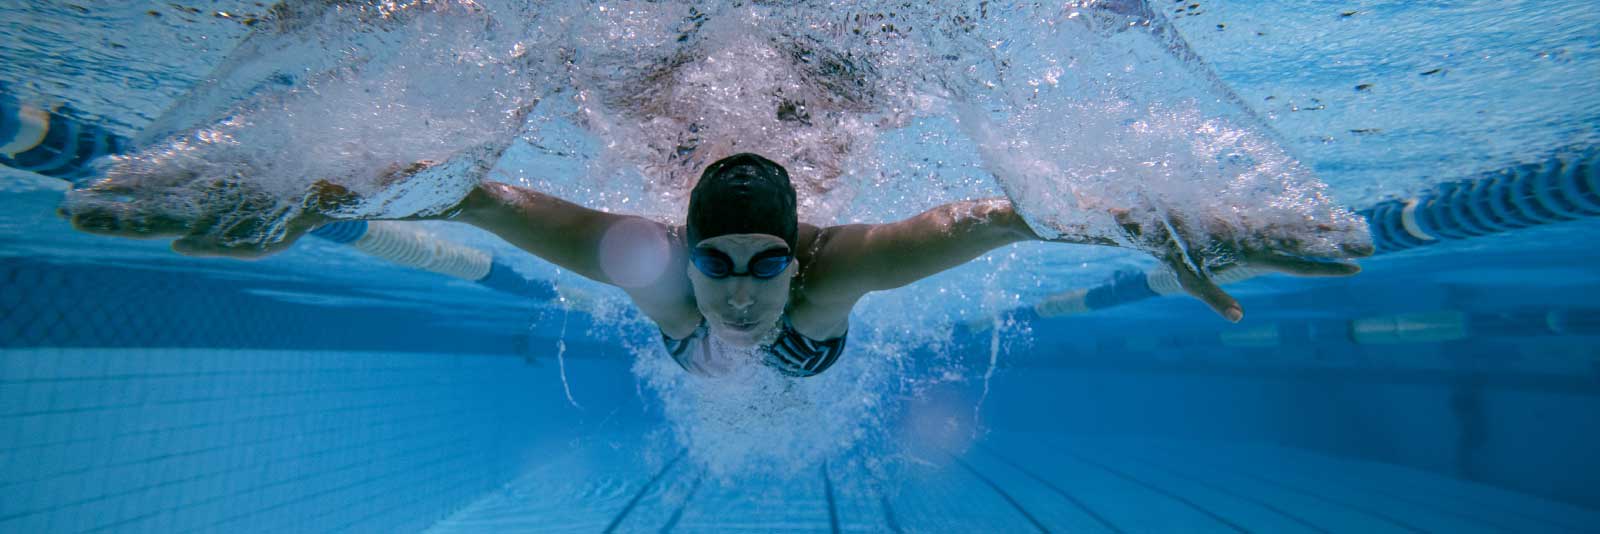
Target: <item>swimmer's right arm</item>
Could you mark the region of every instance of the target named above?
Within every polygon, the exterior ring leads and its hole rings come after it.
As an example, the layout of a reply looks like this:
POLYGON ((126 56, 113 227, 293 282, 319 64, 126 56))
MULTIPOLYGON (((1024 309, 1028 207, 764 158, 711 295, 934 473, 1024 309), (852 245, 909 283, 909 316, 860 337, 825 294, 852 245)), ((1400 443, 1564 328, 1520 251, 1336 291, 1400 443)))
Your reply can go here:
MULTIPOLYGON (((599 258, 599 246, 607 229, 625 221, 639 218, 593 210, 535 190, 496 182, 485 182, 478 185, 452 210, 433 218, 467 223, 493 233, 508 242, 553 264, 595 281, 618 286, 608 275, 599 258)), ((664 235, 667 227, 651 221, 664 235)))
POLYGON ((678 231, 664 224, 637 216, 610 213, 588 208, 539 191, 497 182, 484 182, 475 187, 456 207, 435 218, 467 223, 490 232, 519 248, 584 277, 623 289, 640 309, 668 334, 683 338, 699 326, 700 318, 686 274, 688 259, 678 231))
MULTIPOLYGON (((658 323, 667 334, 682 337, 694 331, 700 320, 686 274, 688 262, 679 233, 663 224, 640 217, 595 211, 538 191, 486 180, 475 186, 455 204, 430 215, 403 217, 407 220, 449 220, 474 225, 556 265, 590 279, 622 288, 645 314, 658 323)), ((333 216, 364 200, 343 186, 319 180, 290 208, 278 197, 241 182, 217 182, 201 195, 198 213, 185 213, 157 201, 164 191, 145 190, 113 180, 104 180, 71 193, 59 213, 81 231, 132 238, 174 238, 172 250, 187 255, 253 259, 281 252, 314 228, 346 217, 333 216)), ((422 164, 395 171, 396 180, 402 180, 427 166, 422 164)))

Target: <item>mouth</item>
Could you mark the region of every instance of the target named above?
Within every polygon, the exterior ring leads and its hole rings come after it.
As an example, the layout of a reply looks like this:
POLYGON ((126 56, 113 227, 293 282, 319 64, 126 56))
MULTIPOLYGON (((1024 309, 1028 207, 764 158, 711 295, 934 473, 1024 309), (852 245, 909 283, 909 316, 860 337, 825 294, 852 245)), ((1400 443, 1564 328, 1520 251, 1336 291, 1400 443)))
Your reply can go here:
POLYGON ((724 325, 733 330, 740 331, 750 331, 755 329, 760 324, 755 321, 724 321, 724 325))

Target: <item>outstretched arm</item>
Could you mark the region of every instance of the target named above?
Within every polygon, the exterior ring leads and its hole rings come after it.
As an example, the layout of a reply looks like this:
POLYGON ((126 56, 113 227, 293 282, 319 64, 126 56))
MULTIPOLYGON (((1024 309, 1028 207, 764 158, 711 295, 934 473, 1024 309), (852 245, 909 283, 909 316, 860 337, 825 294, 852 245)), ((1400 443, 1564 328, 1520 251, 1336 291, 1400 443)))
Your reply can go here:
MULTIPOLYGON (((1016 242, 1040 239, 1005 198, 949 203, 896 223, 843 225, 819 230, 803 280, 807 300, 832 315, 842 316, 862 296, 869 292, 899 287, 962 264, 996 248, 1016 242)), ((1159 226, 1138 223, 1123 210, 1109 210, 1121 226, 1125 241, 1085 231, 1051 238, 1055 242, 1135 247, 1150 253, 1175 272, 1186 291, 1232 322, 1242 318, 1242 309, 1235 299, 1215 285, 1205 267, 1212 252, 1189 247, 1184 240, 1192 239, 1183 221, 1169 218, 1159 226)), ((1218 243, 1235 261, 1223 269, 1246 265, 1301 276, 1343 276, 1360 271, 1355 264, 1337 260, 1371 254, 1371 246, 1346 248, 1338 257, 1308 258, 1297 256, 1292 245, 1274 249, 1248 245, 1237 239, 1218 243)))
POLYGON ((468 223, 493 233, 517 247, 592 280, 622 288, 640 309, 670 335, 686 336, 698 326, 699 318, 686 275, 687 258, 679 233, 661 223, 635 216, 609 213, 587 208, 538 191, 496 182, 484 182, 473 189, 454 212, 447 215, 450 220, 468 223))
POLYGON ((484 182, 474 188, 453 212, 447 212, 446 219, 470 224, 491 232, 517 247, 582 276, 603 283, 622 286, 639 285, 637 278, 608 267, 601 259, 600 246, 610 229, 623 225, 640 225, 639 235, 626 237, 652 237, 667 238, 669 229, 665 225, 637 217, 593 210, 538 191, 496 182, 484 182))
POLYGON ((998 247, 1037 238, 1005 199, 983 199, 944 204, 899 222, 883 224, 850 224, 821 229, 812 248, 810 262, 805 269, 804 282, 808 299, 819 301, 854 301, 868 292, 896 288, 960 265, 998 247))
MULTIPOLYGON (((409 215, 382 215, 383 198, 363 198, 343 186, 325 180, 314 183, 302 197, 286 201, 249 181, 218 179, 203 188, 193 204, 200 209, 174 209, 173 203, 162 200, 174 192, 112 177, 71 193, 61 211, 81 231, 135 238, 176 237, 172 249, 186 255, 256 258, 282 251, 315 227, 344 218, 396 218, 404 220, 451 220, 476 225, 535 255, 585 277, 623 288, 640 308, 670 334, 687 335, 699 322, 686 275, 687 259, 672 228, 647 219, 592 210, 537 191, 495 182, 479 182, 455 203, 409 215)), ((380 195, 401 187, 431 191, 430 173, 486 172, 491 159, 475 154, 465 154, 439 165, 423 162, 385 172, 379 179, 389 186, 380 195)), ((184 182, 176 193, 192 196, 184 182)))

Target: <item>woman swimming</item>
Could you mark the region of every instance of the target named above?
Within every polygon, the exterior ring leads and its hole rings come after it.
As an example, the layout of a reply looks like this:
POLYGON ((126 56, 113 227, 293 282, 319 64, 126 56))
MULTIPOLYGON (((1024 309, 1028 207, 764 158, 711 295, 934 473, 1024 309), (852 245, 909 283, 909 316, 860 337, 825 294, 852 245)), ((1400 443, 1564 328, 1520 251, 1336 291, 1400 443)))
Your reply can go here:
MULTIPOLYGON (((632 76, 571 79, 582 100, 609 103, 607 113, 589 113, 582 121, 625 142, 609 142, 665 188, 680 191, 693 182, 684 226, 590 209, 535 190, 482 179, 510 140, 467 151, 438 164, 423 162, 380 172, 383 190, 365 197, 342 185, 320 180, 299 196, 272 195, 243 175, 190 177, 166 168, 137 169, 131 181, 112 177, 71 193, 64 212, 81 231, 137 237, 176 236, 172 249, 190 255, 256 257, 280 251, 318 225, 348 217, 450 220, 475 225, 547 261, 596 281, 621 288, 659 328, 671 356, 691 373, 721 374, 748 352, 785 374, 810 377, 833 365, 844 348, 852 307, 869 292, 897 288, 964 263, 1003 245, 1042 238, 1006 198, 947 203, 900 222, 819 227, 798 221, 796 181, 811 199, 827 190, 848 158, 878 129, 897 126, 897 121, 873 123, 876 81, 808 43, 774 45, 780 40, 738 32, 720 32, 726 44, 690 46, 632 76), (406 204, 386 195, 412 184, 467 183, 444 202, 419 210, 366 209, 375 204, 406 204), (805 178, 791 181, 790 168, 798 168, 805 178), (166 195, 156 185, 174 184, 166 195)), ((1235 226, 1204 224, 1143 207, 1083 204, 1082 209, 1103 212, 1116 220, 1120 236, 1089 228, 1050 228, 1051 241, 1134 247, 1151 253, 1176 273, 1184 289, 1233 322, 1242 318, 1242 307, 1210 280, 1212 273, 1245 265, 1299 275, 1350 275, 1360 270, 1346 259, 1371 254, 1369 243, 1349 243, 1330 251, 1276 234, 1246 235, 1235 226)), ((408 189, 439 192, 432 185, 408 189)))
MULTIPOLYGON (((900 222, 819 227, 798 222, 795 192, 784 166, 748 152, 724 158, 708 165, 692 191, 685 226, 677 227, 638 217, 589 209, 534 190, 496 182, 483 182, 446 210, 409 218, 464 222, 493 233, 521 249, 592 280, 622 288, 638 308, 658 326, 671 356, 690 372, 712 376, 728 370, 740 348, 753 349, 765 364, 791 376, 811 376, 826 370, 843 351, 852 307, 867 293, 899 287, 959 265, 1001 246, 1040 238, 1004 198, 945 204, 900 222)), ((1085 234, 1052 239, 1059 242, 1134 246, 1149 251, 1176 273, 1185 290, 1232 322, 1244 313, 1238 302, 1210 280, 1211 272, 1244 265, 1296 275, 1334 276, 1355 274, 1360 269, 1345 259, 1371 254, 1370 246, 1347 245, 1337 257, 1307 258, 1290 243, 1277 242, 1277 249, 1251 245, 1248 236, 1193 236, 1179 219, 1149 229, 1115 209, 1127 237, 1123 240, 1085 234), (1196 238, 1224 246, 1187 247, 1196 238), (1236 259, 1217 270, 1218 255, 1236 259)), ((361 199, 342 186, 319 181, 273 240, 235 239, 262 234, 252 223, 225 222, 218 212, 188 218, 146 217, 116 204, 84 204, 66 214, 78 230, 131 237, 177 236, 172 249, 186 255, 249 258, 275 253, 361 199)), ((449 165, 420 164, 394 173, 401 182, 449 165)), ((114 195, 126 193, 109 180, 73 194, 114 195)), ((251 202, 252 195, 218 192, 238 202, 251 202)))

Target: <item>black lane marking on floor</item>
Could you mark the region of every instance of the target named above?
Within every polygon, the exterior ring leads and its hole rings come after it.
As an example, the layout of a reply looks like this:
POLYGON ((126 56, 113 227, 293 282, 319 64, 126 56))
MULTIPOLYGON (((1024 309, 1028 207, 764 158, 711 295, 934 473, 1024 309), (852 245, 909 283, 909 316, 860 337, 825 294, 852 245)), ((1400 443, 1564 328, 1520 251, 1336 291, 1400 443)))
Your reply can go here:
POLYGON ((895 515, 894 511, 886 495, 880 495, 879 499, 886 523, 890 531, 896 534, 903 534, 903 531, 898 524, 895 515))
MULTIPOLYGON (((1477 522, 1503 532, 1514 532, 1518 529, 1501 524, 1496 521, 1455 511, 1448 508, 1443 504, 1422 501, 1397 493, 1378 488, 1367 488, 1359 486, 1353 482, 1336 478, 1328 478, 1324 480, 1334 485, 1383 496, 1391 500, 1407 503, 1472 522, 1477 522)), ((1565 525, 1540 521, 1566 529, 1565 525)), ((1306 477, 1302 468, 1300 477, 1306 477)), ((1331 459, 1337 461, 1337 457, 1331 459)))
POLYGON ((1480 517, 1475 517, 1434 505, 1373 488, 1366 488, 1350 483, 1338 480, 1311 476, 1303 473, 1296 475, 1290 475, 1296 478, 1319 480, 1337 487, 1343 487, 1358 492, 1364 492, 1383 497, 1389 500, 1431 510, 1437 513, 1455 517, 1469 523, 1475 522, 1501 532, 1513 532, 1517 530, 1480 517))
POLYGON ((827 463, 825 461, 821 468, 822 479, 823 478, 831 534, 837 534, 841 533, 836 504, 830 475, 829 475, 827 463))
POLYGON ((1212 462, 1201 460, 1200 463, 1207 463, 1211 465, 1211 470, 1249 478, 1276 488, 1305 496, 1343 508, 1358 512, 1394 525, 1404 530, 1420 534, 1427 534, 1428 531, 1399 519, 1365 507, 1337 500, 1323 495, 1299 488, 1249 472, 1231 469, 1224 469, 1212 462))
POLYGON ((652 487, 656 485, 675 464, 685 456, 687 449, 683 449, 659 471, 644 485, 636 493, 618 514, 609 524, 603 532, 608 533, 615 532, 620 524, 652 487))
POLYGON ((695 480, 679 505, 672 515, 659 531, 662 534, 669 534, 680 520, 685 510, 704 480, 704 471, 694 479, 695 480))
POLYGON ((1125 532, 1107 519, 1091 509, 1083 502, 1068 492, 1024 466, 1014 462, 988 446, 980 444, 978 447, 994 458, 1020 472, 1066 499, 1087 515, 1112 532, 1121 534, 1125 532))
POLYGON ((1030 522, 1039 531, 1047 534, 1051 532, 1034 516, 1029 512, 1012 496, 997 484, 960 458, 952 454, 950 456, 955 462, 992 489, 1030 522))
MULTIPOLYGON (((1508 505, 1482 501, 1452 491, 1450 495, 1446 495, 1442 492, 1428 489, 1421 484, 1413 482, 1403 486, 1419 493, 1427 493, 1431 492, 1448 500, 1452 500, 1464 506, 1486 508, 1495 508, 1504 513, 1520 517, 1529 520, 1573 532, 1589 534, 1600 533, 1600 530, 1583 528, 1545 517, 1534 515, 1529 512, 1508 505)), ((1331 457, 1332 460, 1342 460, 1336 457, 1331 457)), ((1437 502, 1434 506, 1440 506, 1437 502)))
MULTIPOLYGON (((1429 489, 1420 483, 1412 482, 1403 486, 1419 493, 1427 493, 1431 492, 1448 500, 1453 500, 1464 506, 1486 508, 1495 508, 1504 513, 1563 529, 1568 531, 1589 534, 1600 533, 1600 530, 1575 526, 1557 520, 1535 515, 1531 513, 1507 504, 1497 504, 1491 501, 1483 501, 1452 491, 1450 495, 1446 495, 1442 492, 1429 489)), ((1341 460, 1336 457, 1332 457, 1333 460, 1341 460)))
POLYGON ((1063 448, 1056 448, 1081 462, 1089 464, 1125 480, 1177 501, 1238 532, 1247 534, 1251 531, 1236 523, 1180 495, 1141 480, 1129 474, 1102 463, 1063 448))
POLYGON ((1207 482, 1196 476, 1182 472, 1168 465, 1141 458, 1132 458, 1133 461, 1145 464, 1166 472, 1175 477, 1237 499, 1252 503, 1275 513, 1303 526, 1320 533, 1331 534, 1329 530, 1314 524, 1307 520, 1277 506, 1259 499, 1207 482))

